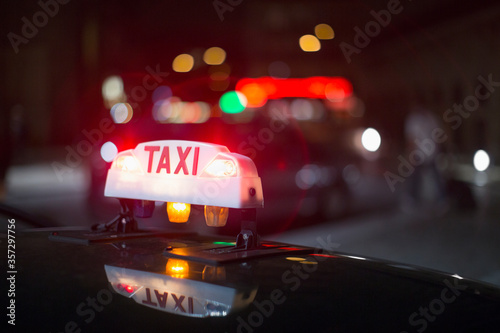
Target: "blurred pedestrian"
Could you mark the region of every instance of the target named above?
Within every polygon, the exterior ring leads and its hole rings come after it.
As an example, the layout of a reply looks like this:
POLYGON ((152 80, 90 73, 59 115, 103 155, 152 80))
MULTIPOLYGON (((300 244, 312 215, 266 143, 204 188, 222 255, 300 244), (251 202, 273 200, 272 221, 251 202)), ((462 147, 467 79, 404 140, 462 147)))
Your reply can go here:
POLYGON ((443 152, 442 144, 434 140, 433 133, 436 129, 442 130, 441 124, 438 118, 429 110, 420 106, 415 106, 410 111, 405 121, 405 133, 407 156, 419 156, 419 161, 414 166, 414 170, 407 180, 407 191, 403 198, 403 209, 408 210, 416 210, 425 209, 432 210, 438 213, 444 213, 448 208, 448 201, 445 180, 438 169, 436 161, 439 154, 443 152))

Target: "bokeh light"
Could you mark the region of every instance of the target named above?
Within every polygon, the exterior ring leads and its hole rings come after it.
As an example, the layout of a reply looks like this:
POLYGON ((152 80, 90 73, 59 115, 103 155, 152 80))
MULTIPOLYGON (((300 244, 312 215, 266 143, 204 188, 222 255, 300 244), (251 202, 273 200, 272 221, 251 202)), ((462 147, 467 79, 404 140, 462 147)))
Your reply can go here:
POLYGON ((488 168, 490 164, 490 160, 489 156, 486 151, 482 150, 478 150, 475 154, 473 160, 473 164, 476 170, 479 171, 484 171, 488 168))
POLYGON ((333 102, 337 102, 342 100, 346 97, 346 93, 345 88, 331 83, 328 83, 325 88, 325 95, 328 100, 333 102))
POLYGON ((330 25, 326 24, 319 24, 315 26, 315 34, 318 39, 326 40, 333 39, 334 37, 334 32, 330 25))
POLYGON ((152 98, 153 103, 157 103, 159 101, 167 99, 171 97, 172 97, 172 91, 170 87, 166 86, 159 86, 153 91, 152 98))
POLYGON ((128 123, 132 118, 133 116, 133 110, 130 104, 126 103, 117 103, 111 108, 110 113, 112 118, 115 123, 120 124, 128 123))
POLYGON ((173 111, 173 107, 172 104, 180 100, 176 97, 160 100, 155 103, 153 107, 152 114, 154 120, 160 123, 165 123, 169 122, 172 116, 173 111))
POLYGON ((364 148, 370 152, 374 152, 378 150, 381 144, 381 137, 377 130, 376 130, 372 128, 367 128, 363 133, 361 137, 361 141, 364 148))
POLYGON ((218 47, 211 47, 204 52, 203 59, 206 64, 211 65, 219 65, 223 63, 225 61, 226 57, 226 53, 222 48, 218 47))
POLYGON ((173 61, 172 65, 172 69, 176 72, 184 73, 187 72, 191 71, 194 65, 194 57, 189 54, 179 54, 173 61))
POLYGON ((105 105, 109 108, 115 104, 119 102, 124 102, 126 98, 124 91, 124 86, 122 78, 119 76, 110 76, 103 81, 102 88, 102 94, 105 105))
POLYGON ((182 101, 177 97, 172 97, 172 98, 161 100, 155 103, 152 114, 155 121, 159 123, 204 123, 210 118, 211 114, 210 105, 205 102, 186 102, 182 101))
POLYGON ((247 104, 247 99, 244 94, 238 91, 229 91, 222 95, 219 102, 220 107, 223 112, 228 113, 240 113, 246 108, 247 104))
POLYGON ((305 99, 296 99, 294 100, 293 100, 290 106, 291 113, 295 119, 300 120, 310 120, 312 119, 314 115, 314 111, 312 103, 309 100, 305 99))
POLYGON ((118 149, 115 144, 109 141, 102 145, 100 152, 101 156, 102 157, 104 161, 108 162, 108 163, 113 161, 118 152, 118 149))
POLYGON ((256 83, 251 83, 242 86, 239 91, 246 97, 247 102, 247 106, 250 107, 255 108, 263 106, 267 101, 267 93, 262 86, 256 83))
POLYGON ((318 166, 313 164, 311 165, 306 165, 300 170, 296 173, 295 181, 297 186, 301 189, 305 190, 309 189, 314 186, 317 182, 319 178, 320 170, 318 166))
POLYGON ((211 115, 211 109, 209 104, 205 102, 194 102, 196 103, 198 107, 200 112, 199 117, 192 123, 202 123, 207 122, 211 115))
POLYGON ((306 34, 308 35, 303 35, 299 40, 299 44, 301 49, 306 52, 315 52, 320 50, 321 48, 321 44, 319 40, 314 35, 306 34))

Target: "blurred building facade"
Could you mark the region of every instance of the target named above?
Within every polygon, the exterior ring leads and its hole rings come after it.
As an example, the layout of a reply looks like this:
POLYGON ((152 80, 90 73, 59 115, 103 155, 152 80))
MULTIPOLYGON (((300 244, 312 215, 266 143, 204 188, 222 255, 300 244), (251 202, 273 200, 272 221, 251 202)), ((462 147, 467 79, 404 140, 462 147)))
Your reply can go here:
POLYGON ((366 69, 360 83, 364 88, 366 99, 373 102, 379 109, 379 115, 399 125, 411 105, 417 103, 433 111, 441 120, 449 138, 445 143, 449 151, 470 155, 478 149, 485 149, 498 161, 500 157, 500 116, 498 112, 500 105, 500 63, 498 59, 500 52, 500 44, 497 37, 500 33, 500 5, 479 8, 459 16, 430 25, 403 37, 388 41, 374 47, 370 57, 362 58, 362 67, 366 69))

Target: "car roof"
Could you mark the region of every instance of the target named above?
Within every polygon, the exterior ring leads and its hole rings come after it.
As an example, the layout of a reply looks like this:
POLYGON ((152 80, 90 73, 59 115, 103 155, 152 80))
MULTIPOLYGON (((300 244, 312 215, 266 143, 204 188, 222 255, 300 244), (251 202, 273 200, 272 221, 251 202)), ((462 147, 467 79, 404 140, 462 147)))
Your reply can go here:
POLYGON ((380 331, 435 331, 474 332, 481 329, 487 331, 499 327, 500 294, 497 288, 459 277, 425 270, 415 267, 314 249, 267 242, 290 250, 267 255, 247 256, 219 263, 193 257, 186 261, 191 267, 188 275, 181 277, 168 277, 164 267, 173 257, 166 255, 166 250, 192 248, 209 243, 219 242, 214 248, 230 246, 232 240, 218 237, 180 234, 167 234, 115 241, 91 242, 85 245, 54 239, 54 232, 43 231, 24 233, 18 237, 17 253, 19 272, 16 277, 17 324, 31 330, 56 332, 75 331, 79 328, 83 331, 152 331, 162 327, 170 331, 185 332, 194 329, 218 332, 251 332, 255 331, 296 332, 307 330, 316 332, 373 330, 380 331), (157 300, 171 302, 174 294, 178 302, 180 295, 206 300, 189 292, 193 290, 212 295, 214 290, 220 294, 229 291, 246 301, 245 305, 220 317, 192 318, 177 307, 173 313, 162 312, 154 298, 157 307, 147 307, 144 299, 135 301, 116 292, 116 281, 112 281, 115 273, 122 277, 141 277, 144 290, 150 287, 150 295, 156 294, 157 300), (175 284, 182 286, 182 291, 172 289, 175 284))

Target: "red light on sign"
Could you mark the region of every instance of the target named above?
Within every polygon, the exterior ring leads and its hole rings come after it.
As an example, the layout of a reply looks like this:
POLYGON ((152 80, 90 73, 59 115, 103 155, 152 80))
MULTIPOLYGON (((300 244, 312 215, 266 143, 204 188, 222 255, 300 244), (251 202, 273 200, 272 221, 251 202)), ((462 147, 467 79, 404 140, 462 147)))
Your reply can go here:
POLYGON ((258 107, 264 105, 267 99, 279 99, 289 97, 314 98, 323 99, 342 99, 348 97, 352 94, 352 85, 347 79, 340 77, 312 77, 308 78, 276 79, 269 77, 262 77, 260 78, 247 78, 239 80, 236 86, 236 90, 241 92, 247 97, 250 107, 258 107))
POLYGON ((124 291, 130 294, 134 292, 135 290, 134 286, 126 284, 120 283, 118 283, 117 286, 118 290, 123 291, 124 291))

